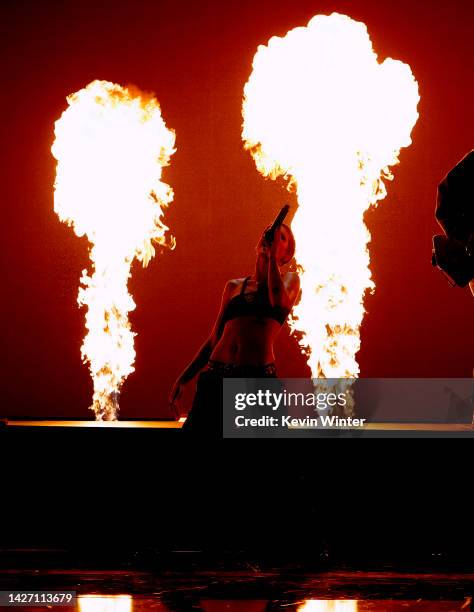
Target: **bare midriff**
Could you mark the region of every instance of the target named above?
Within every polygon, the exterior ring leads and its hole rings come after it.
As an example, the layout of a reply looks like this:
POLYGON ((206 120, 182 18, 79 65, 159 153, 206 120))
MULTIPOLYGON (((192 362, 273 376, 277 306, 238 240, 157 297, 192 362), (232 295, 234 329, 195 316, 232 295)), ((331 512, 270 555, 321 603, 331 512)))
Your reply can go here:
POLYGON ((270 318, 251 316, 239 317, 226 322, 222 335, 210 356, 211 360, 240 365, 263 365, 274 362, 273 343, 281 328, 280 323, 270 318))

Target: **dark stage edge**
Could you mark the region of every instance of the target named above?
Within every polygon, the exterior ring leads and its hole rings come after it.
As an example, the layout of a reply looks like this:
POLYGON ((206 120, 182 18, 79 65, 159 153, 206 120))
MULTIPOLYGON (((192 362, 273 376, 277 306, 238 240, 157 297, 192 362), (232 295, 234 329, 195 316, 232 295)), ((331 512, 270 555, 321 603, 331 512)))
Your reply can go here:
MULTIPOLYGON (((90 430, 102 431, 107 430, 148 430, 167 435, 183 435, 180 431, 186 419, 182 417, 179 421, 169 420, 120 420, 111 422, 74 419, 42 419, 34 418, 25 419, 3 418, 0 421, 0 430, 15 432, 35 431, 39 433, 43 431, 90 430)), ((300 429, 296 432, 299 437, 325 438, 338 437, 423 437, 474 438, 474 430, 471 424, 461 423, 406 423, 372 422, 362 427, 342 429, 326 430, 317 433, 300 429)))

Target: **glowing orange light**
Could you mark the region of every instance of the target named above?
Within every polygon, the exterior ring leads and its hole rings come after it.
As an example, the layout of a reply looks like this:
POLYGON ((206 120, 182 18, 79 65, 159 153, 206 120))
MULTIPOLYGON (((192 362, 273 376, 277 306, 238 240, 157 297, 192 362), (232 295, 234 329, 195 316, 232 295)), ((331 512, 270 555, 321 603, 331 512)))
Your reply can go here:
POLYGON ((84 596, 79 596, 78 600, 80 612, 132 612, 132 597, 129 595, 86 595, 84 596))
POLYGON ((302 299, 293 311, 292 329, 304 332, 299 344, 307 357, 314 378, 355 378, 360 371, 355 357, 360 347, 360 327, 364 313, 363 299, 366 291, 375 289, 369 266, 368 242, 371 238, 363 217, 365 211, 386 195, 384 180, 392 178, 388 167, 398 162, 399 149, 411 145, 410 133, 417 120, 418 87, 408 65, 393 59, 378 62, 365 25, 334 12, 331 16, 317 15, 306 26, 292 29, 283 38, 272 37, 266 46, 260 45, 253 61, 253 70, 244 88, 242 136, 245 148, 250 151, 260 172, 266 177, 284 176, 297 193, 298 205, 292 224, 296 240, 296 257, 301 273, 302 299))
POLYGON ((357 600, 308 600, 298 607, 298 612, 357 612, 358 609, 357 600))
MULTIPOLYGON (((113 420, 117 418, 119 393, 124 380, 134 369, 134 336, 127 315, 136 306, 127 288, 132 262, 136 257, 145 266, 154 254, 153 241, 164 245, 167 228, 162 221, 163 210, 173 198, 172 188, 161 180, 162 168, 167 165, 174 151, 175 133, 166 127, 157 102, 154 98, 106 81, 95 81, 67 98, 69 105, 55 125, 55 140, 51 151, 57 160, 54 208, 60 219, 73 227, 77 236, 86 235, 90 243, 91 275, 84 269, 77 303, 86 306, 86 334, 81 350, 83 360, 88 363, 94 387, 92 408, 98 420, 113 420)), ((175 246, 171 238, 169 246, 175 246)))

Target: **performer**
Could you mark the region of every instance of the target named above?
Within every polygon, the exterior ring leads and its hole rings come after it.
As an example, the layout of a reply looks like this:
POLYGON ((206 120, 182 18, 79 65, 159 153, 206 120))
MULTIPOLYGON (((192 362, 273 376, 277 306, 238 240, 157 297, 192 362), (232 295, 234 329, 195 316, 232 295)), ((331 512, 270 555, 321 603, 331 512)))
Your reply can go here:
POLYGON ((256 247, 257 256, 254 274, 243 278, 230 280, 224 288, 220 310, 211 333, 195 357, 177 380, 170 395, 170 407, 179 418, 179 407, 184 385, 188 383, 204 368, 198 378, 195 398, 191 410, 183 427, 183 431, 209 437, 220 437, 222 433, 222 380, 226 377, 253 378, 276 377, 273 344, 299 293, 299 278, 296 272, 281 273, 280 268, 292 260, 295 249, 295 241, 290 228, 284 224, 275 230, 273 241, 269 243, 268 228, 263 233, 256 247))

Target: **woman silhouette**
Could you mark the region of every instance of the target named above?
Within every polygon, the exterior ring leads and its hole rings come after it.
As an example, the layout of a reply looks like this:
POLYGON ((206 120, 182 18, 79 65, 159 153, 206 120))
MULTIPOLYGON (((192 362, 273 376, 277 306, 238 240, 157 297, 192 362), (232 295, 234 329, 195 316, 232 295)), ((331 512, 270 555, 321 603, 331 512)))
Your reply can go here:
POLYGON ((273 239, 270 244, 266 228, 256 247, 257 254, 254 275, 228 281, 223 292, 220 309, 211 333, 195 357, 176 381, 170 395, 170 407, 178 417, 183 387, 203 369, 198 379, 195 397, 191 410, 183 427, 183 431, 209 437, 222 436, 222 382, 224 377, 254 378, 277 377, 273 348, 274 342, 299 293, 299 278, 295 272, 282 273, 279 269, 293 258, 295 247, 293 234, 287 225, 282 225, 275 232, 273 239))

